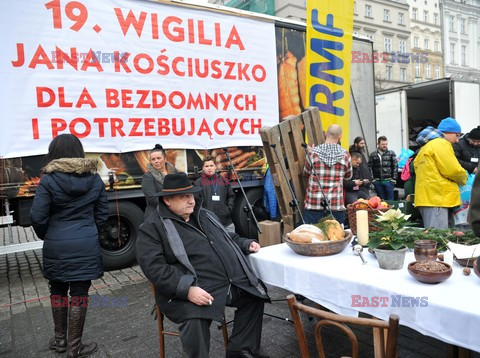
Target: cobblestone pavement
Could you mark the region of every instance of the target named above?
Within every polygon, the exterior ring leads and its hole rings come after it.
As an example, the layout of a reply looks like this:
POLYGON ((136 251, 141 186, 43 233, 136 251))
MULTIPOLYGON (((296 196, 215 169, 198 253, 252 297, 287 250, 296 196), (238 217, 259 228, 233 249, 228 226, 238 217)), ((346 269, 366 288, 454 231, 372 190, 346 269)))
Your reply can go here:
MULTIPOLYGON (((94 340, 98 343, 100 349, 91 357, 158 357, 158 337, 156 323, 151 315, 153 304, 153 299, 149 286, 138 265, 130 268, 108 272, 100 279, 93 282, 91 293, 91 305, 88 312, 83 340, 87 343, 94 340), (122 303, 113 308, 110 301, 105 303, 108 298, 122 303), (102 305, 97 302, 100 297, 104 300, 102 305), (97 303, 93 304, 95 298, 97 303)), ((48 286, 42 274, 42 253, 40 249, 0 256, 0 357, 54 357, 61 356, 48 349, 48 341, 53 334, 53 324, 51 316, 48 286)), ((287 304, 284 300, 266 304, 263 329, 262 350, 272 358, 300 357, 293 325, 284 319, 290 316, 287 304), (281 319, 269 316, 273 315, 281 319)), ((401 327, 399 339, 399 357, 429 357, 436 358, 447 357, 447 344, 423 335, 405 327, 401 327)), ((336 357, 349 353, 348 341, 334 328, 325 330, 326 349, 335 352, 328 357, 336 357)), ((224 357, 224 350, 221 332, 216 323, 212 324, 211 357, 224 357)), ((359 337, 361 357, 372 357, 371 331, 366 329, 354 330, 359 337)), ((166 347, 167 357, 184 357, 178 337, 166 337, 166 347)), ((284 299, 289 292, 271 286, 269 291, 272 299, 284 299)), ((14 228, 18 239, 19 233, 26 236, 20 240, 31 240, 32 232, 30 228, 14 228)), ((305 320, 311 352, 314 345, 312 334, 314 322, 305 320)), ((233 309, 227 308, 226 314, 228 322, 233 316, 233 309)), ((176 326, 167 321, 167 326, 175 330, 176 326)), ((480 353, 473 356, 479 358, 480 353)))

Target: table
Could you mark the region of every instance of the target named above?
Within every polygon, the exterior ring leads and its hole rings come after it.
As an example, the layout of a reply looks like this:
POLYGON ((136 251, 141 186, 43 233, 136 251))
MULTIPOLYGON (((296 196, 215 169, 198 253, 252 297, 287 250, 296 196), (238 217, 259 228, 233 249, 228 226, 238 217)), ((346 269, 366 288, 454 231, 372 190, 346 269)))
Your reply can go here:
POLYGON ((418 282, 406 271, 408 263, 415 261, 413 251, 407 253, 403 270, 392 271, 380 269, 377 261, 373 255, 364 250, 363 254, 368 263, 363 265, 360 258, 354 255, 349 245, 341 254, 321 257, 310 257, 298 255, 284 243, 263 248, 257 253, 249 255, 250 261, 257 274, 265 283, 286 289, 297 294, 301 294, 311 300, 339 314, 354 315, 363 312, 384 320, 391 314, 397 314, 400 318, 400 324, 407 326, 421 333, 454 345, 480 352, 480 279, 472 272, 470 276, 465 276, 461 266, 454 262, 452 276, 445 282, 432 285, 418 282), (375 296, 379 304, 375 305, 375 296))

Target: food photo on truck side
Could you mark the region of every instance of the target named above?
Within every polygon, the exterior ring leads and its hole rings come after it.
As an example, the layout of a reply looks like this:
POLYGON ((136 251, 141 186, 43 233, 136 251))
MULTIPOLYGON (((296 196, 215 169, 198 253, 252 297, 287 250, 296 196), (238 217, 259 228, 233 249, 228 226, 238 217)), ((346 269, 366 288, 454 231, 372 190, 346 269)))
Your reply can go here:
MULTIPOLYGON (((0 148, 0 197, 2 201, 2 217, 8 216, 4 209, 7 202, 15 225, 29 226, 29 212, 41 174, 48 143, 55 134, 72 133, 81 139, 89 158, 98 158, 101 164, 100 174, 106 186, 110 217, 99 233, 105 269, 125 268, 135 262, 135 244, 139 226, 143 223, 146 204, 140 183, 150 161, 149 154, 156 142, 166 147, 166 161, 180 171, 187 172, 192 182, 200 176, 203 158, 213 156, 218 173, 229 178, 236 195, 232 218, 237 232, 243 236, 257 238, 257 228, 247 208, 247 198, 258 221, 271 219, 263 204, 263 178, 267 165, 259 133, 261 126, 272 126, 289 116, 301 114, 306 109, 305 56, 305 23, 247 12, 235 9, 206 5, 165 4, 128 2, 133 9, 156 12, 160 21, 160 14, 173 13, 186 21, 193 16, 206 19, 210 16, 227 31, 222 44, 230 43, 230 48, 221 47, 221 53, 249 48, 241 29, 257 25, 273 25, 272 43, 258 45, 260 50, 242 54, 255 57, 259 68, 273 68, 273 73, 266 72, 271 88, 254 79, 260 79, 260 73, 234 81, 220 82, 222 87, 210 92, 202 92, 201 66, 188 82, 156 74, 156 88, 148 83, 149 58, 126 58, 115 73, 115 64, 103 62, 105 53, 128 53, 128 48, 143 47, 145 41, 157 41, 138 35, 141 18, 128 17, 125 10, 118 16, 102 15, 102 36, 119 31, 117 21, 123 21, 119 42, 97 54, 103 73, 93 61, 85 71, 74 67, 72 46, 59 46, 50 53, 45 47, 45 54, 57 57, 50 64, 38 53, 34 68, 26 69, 29 59, 24 66, 18 66, 18 44, 25 42, 24 50, 32 49, 37 40, 24 40, 17 31, 10 32, 11 41, 7 45, 9 58, 0 63, 1 73, 5 72, 26 71, 19 78, 30 76, 37 80, 36 87, 23 89, 20 79, 9 91, 20 94, 18 100, 6 99, 2 104, 13 113, 15 108, 25 109, 29 120, 18 124, 18 133, 28 133, 26 149, 22 152, 15 149, 23 137, 15 138, 16 131, 10 135, 0 148), (103 100, 86 83, 98 75, 102 82, 117 81, 102 88, 103 100), (68 73, 69 81, 81 83, 80 91, 73 95, 61 73, 68 73), (42 70, 59 77, 58 81, 44 85, 42 70), (265 93, 247 93, 249 88, 265 86, 265 93), (254 111, 268 106, 269 111, 258 113, 254 111), (124 111, 116 114, 115 102, 124 111), (207 110, 211 110, 212 118, 206 119, 207 110), (226 150, 237 174, 232 170, 226 150), (127 74, 126 67, 137 69, 127 74), (198 111, 203 119, 193 118, 198 111), (240 189, 239 180, 243 185, 245 196, 240 189), (46 121, 48 130, 41 128, 46 121), (183 81, 185 89, 179 92, 183 81), (177 106, 177 113, 170 108, 177 106), (98 138, 90 138, 97 132, 98 138), (218 141, 221 136, 230 137, 218 141)), ((376 132, 373 63, 352 63, 349 144, 357 134, 365 138, 369 151, 375 148, 376 132)), ((202 41, 208 42, 208 36, 212 37, 212 44, 201 49, 206 57, 217 58, 220 50, 215 45, 215 32, 219 25, 212 24, 211 31, 202 41)), ((353 51, 373 54, 371 40, 353 37, 353 51)), ((107 1, 101 5, 83 0, 89 10, 89 20, 114 4, 107 1)), ((31 11, 34 27, 40 29, 51 24, 34 16, 45 9, 36 8, 31 11)), ((5 114, 1 120, 2 128, 7 128, 13 120, 5 114)), ((184 52, 184 58, 195 57, 195 52, 184 52)), ((211 76, 215 76, 215 66, 210 63, 211 76)), ((65 25, 57 31, 73 31, 65 25)), ((165 54, 174 58, 172 47, 165 54)), ((85 33, 86 26, 78 31, 85 33)), ((205 19, 206 33, 209 25, 205 19)))

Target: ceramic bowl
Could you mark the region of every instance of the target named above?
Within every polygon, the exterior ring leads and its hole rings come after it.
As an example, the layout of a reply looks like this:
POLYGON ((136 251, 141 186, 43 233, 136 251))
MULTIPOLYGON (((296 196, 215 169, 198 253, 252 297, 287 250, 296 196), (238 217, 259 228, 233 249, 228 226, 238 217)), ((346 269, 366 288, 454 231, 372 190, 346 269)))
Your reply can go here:
POLYGON ((445 271, 425 271, 414 268, 414 265, 418 262, 411 262, 408 266, 408 270, 409 274, 419 281, 425 283, 434 284, 442 282, 448 279, 452 274, 452 267, 448 264, 443 262, 437 261, 436 262, 445 266, 448 269, 445 271))
POLYGON ((325 256, 337 254, 343 251, 351 241, 353 235, 350 231, 346 231, 344 239, 337 241, 325 241, 318 243, 300 243, 294 242, 287 237, 285 237, 285 242, 295 253, 306 256, 325 256))
POLYGON ((477 257, 474 257, 466 259, 459 259, 454 256, 454 260, 461 266, 466 267, 473 267, 474 263, 477 259, 477 257))

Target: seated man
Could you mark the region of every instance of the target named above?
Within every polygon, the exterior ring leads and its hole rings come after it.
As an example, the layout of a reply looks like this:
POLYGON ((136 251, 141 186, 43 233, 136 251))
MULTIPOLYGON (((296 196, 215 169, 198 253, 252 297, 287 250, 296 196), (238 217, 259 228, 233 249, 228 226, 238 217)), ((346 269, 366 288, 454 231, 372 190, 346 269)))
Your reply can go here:
POLYGON ((346 194, 345 203, 350 204, 361 198, 366 199, 369 197, 369 192, 370 182, 367 178, 363 178, 360 170, 360 166, 362 162, 362 154, 358 152, 352 152, 351 156, 353 172, 351 180, 344 179, 344 186, 346 190, 346 194))
POLYGON ((244 254, 259 251, 260 245, 253 240, 242 238, 231 232, 227 232, 212 212, 200 207, 193 194, 199 192, 201 188, 193 187, 185 173, 166 174, 157 211, 149 216, 141 226, 137 243, 137 259, 146 277, 157 289, 156 302, 162 312, 172 321, 179 324, 180 337, 184 350, 188 357, 209 357, 210 327, 212 320, 219 321, 223 319, 225 305, 236 307, 235 317, 232 334, 229 338, 226 357, 266 357, 258 353, 260 346, 263 316, 264 302, 269 300, 265 286, 254 274, 244 254))

